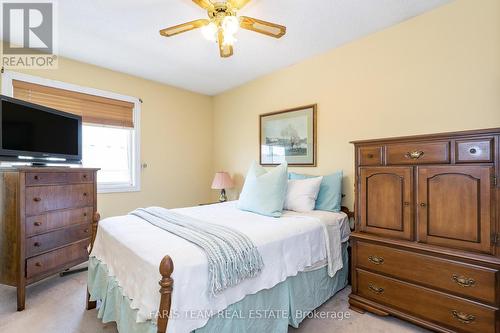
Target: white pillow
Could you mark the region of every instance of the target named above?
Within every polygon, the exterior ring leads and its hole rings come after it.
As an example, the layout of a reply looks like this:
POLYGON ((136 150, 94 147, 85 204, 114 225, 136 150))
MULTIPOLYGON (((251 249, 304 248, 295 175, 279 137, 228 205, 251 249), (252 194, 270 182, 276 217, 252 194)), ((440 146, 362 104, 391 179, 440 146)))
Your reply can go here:
POLYGON ((298 180, 288 180, 288 184, 287 191, 285 199, 284 208, 286 210, 290 210, 300 212, 306 212, 314 210, 316 202, 320 187, 323 177, 313 177, 315 178, 310 178, 298 180))

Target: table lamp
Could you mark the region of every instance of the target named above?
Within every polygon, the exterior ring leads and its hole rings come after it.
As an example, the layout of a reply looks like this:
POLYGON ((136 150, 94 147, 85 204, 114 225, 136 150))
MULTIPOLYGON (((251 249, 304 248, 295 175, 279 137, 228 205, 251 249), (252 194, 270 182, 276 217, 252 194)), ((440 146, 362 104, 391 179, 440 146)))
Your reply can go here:
POLYGON ((227 172, 217 172, 214 177, 211 188, 221 190, 220 196, 219 197, 219 201, 224 203, 227 199, 225 189, 229 189, 234 187, 234 183, 230 176, 227 172))

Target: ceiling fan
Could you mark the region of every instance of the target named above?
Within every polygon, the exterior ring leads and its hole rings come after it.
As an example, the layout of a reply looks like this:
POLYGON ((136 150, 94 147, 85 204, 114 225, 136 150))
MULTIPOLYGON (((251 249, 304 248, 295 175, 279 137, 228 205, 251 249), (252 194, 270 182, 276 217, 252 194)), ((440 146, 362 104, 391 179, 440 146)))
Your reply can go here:
POLYGON ((245 16, 237 17, 237 11, 244 7, 250 0, 233 0, 219 1, 213 2, 209 0, 191 0, 196 4, 206 10, 207 10, 209 19, 200 19, 159 30, 162 36, 169 37, 195 29, 200 28, 205 38, 218 43, 220 56, 224 58, 229 57, 233 55, 233 45, 236 40, 235 35, 240 28, 260 33, 275 38, 281 38, 286 32, 286 27, 281 25, 276 24, 258 19, 245 16))

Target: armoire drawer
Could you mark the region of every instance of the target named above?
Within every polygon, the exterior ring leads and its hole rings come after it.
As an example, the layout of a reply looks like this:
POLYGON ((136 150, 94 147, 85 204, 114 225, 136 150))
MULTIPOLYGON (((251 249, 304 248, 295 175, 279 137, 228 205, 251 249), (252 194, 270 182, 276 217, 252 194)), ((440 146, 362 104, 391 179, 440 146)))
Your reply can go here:
POLYGON ((36 215, 54 210, 92 206, 93 202, 93 184, 76 184, 75 185, 45 186, 28 187, 26 190, 26 215, 36 215))
POLYGON ((493 138, 487 138, 485 139, 463 140, 457 140, 455 145, 456 151, 456 162, 459 163, 486 162, 485 163, 493 161, 493 138))
POLYGON ((455 331, 477 333, 477 332, 488 333, 495 333, 496 322, 496 308, 482 305, 440 292, 373 273, 357 269, 357 294, 363 297, 385 305, 399 309, 411 315, 430 321, 438 323, 455 331))
POLYGON ((83 208, 71 209, 63 210, 27 217, 25 223, 26 236, 29 237, 65 227, 78 224, 87 223, 91 223, 92 219, 93 207, 85 207, 83 208))
POLYGON ((83 262, 88 259, 88 246, 90 242, 90 239, 86 239, 79 242, 60 249, 37 256, 26 260, 26 276, 28 279, 54 271, 69 264, 75 265, 79 262, 83 262))
POLYGON ((446 164, 450 162, 450 143, 447 141, 441 141, 437 142, 429 142, 407 143, 388 144, 386 147, 386 160, 388 165, 424 164, 446 164))
POLYGON ((26 256, 29 257, 75 242, 91 237, 91 228, 90 224, 86 223, 51 232, 28 238, 26 241, 26 256))
POLYGON ((383 147, 381 146, 377 146, 373 147, 360 147, 358 151, 358 157, 359 165, 366 166, 373 166, 382 165, 383 147))
POLYGON ((356 241, 356 262, 358 267, 386 274, 401 279, 434 288, 447 291, 457 295, 468 297, 492 304, 498 304, 497 296, 500 292, 497 288, 497 281, 500 277, 497 270, 439 258, 414 252, 405 251, 367 242, 356 241))
POLYGON ((80 172, 32 172, 26 173, 25 180, 27 186, 51 185, 66 184, 89 183, 93 183, 93 172, 87 171, 82 171, 80 172))

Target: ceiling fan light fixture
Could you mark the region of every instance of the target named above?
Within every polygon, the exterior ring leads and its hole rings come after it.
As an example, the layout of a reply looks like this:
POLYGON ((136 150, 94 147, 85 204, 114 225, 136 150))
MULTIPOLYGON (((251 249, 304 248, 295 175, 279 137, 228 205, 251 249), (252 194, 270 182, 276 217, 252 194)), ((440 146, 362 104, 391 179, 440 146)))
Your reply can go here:
POLYGON ((234 35, 234 34, 224 31, 224 38, 223 45, 226 46, 233 46, 237 40, 234 35))
POLYGON ((240 22, 236 16, 225 16, 222 22, 222 30, 223 28, 225 34, 229 34, 233 35, 237 32, 238 32, 240 26, 240 22))
POLYGON ((162 36, 169 37, 195 29, 201 28, 201 32, 205 39, 218 43, 219 53, 222 58, 226 58, 233 55, 233 45, 238 40, 234 37, 240 28, 252 31, 272 37, 277 38, 281 38, 286 32, 286 27, 284 26, 251 17, 243 16, 238 17, 237 12, 245 6, 251 0, 191 0, 196 4, 207 11, 208 19, 200 19, 159 30, 162 36))
POLYGON ((206 25, 201 28, 201 32, 205 39, 212 42, 216 42, 217 40, 218 27, 217 26, 214 22, 210 22, 210 23, 206 25))

